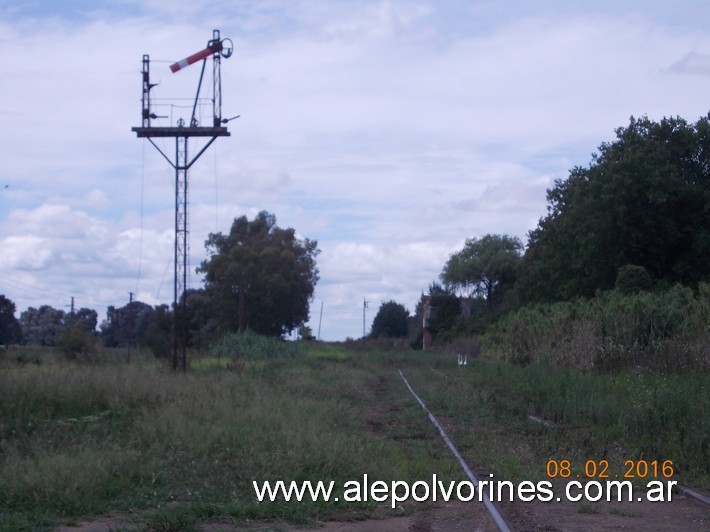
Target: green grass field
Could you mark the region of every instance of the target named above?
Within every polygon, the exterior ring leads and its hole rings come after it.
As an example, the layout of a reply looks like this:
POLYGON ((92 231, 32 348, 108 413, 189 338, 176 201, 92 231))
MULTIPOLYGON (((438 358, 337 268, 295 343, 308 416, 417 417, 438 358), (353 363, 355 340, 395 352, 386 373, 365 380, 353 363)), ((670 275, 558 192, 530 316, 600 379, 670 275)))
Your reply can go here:
POLYGON ((702 489, 710 489, 710 393, 705 376, 598 375, 549 370, 541 366, 521 368, 477 360, 464 369, 456 366, 454 357, 372 345, 312 344, 288 345, 286 356, 277 353, 278 343, 232 359, 226 353, 194 360, 188 374, 172 373, 161 363, 136 355, 128 366, 120 353, 107 353, 106 360, 87 365, 69 364, 47 351, 7 350, 0 361, 0 530, 43 529, 113 513, 140 528, 155 530, 190 530, 205 522, 247 523, 255 520, 306 523, 335 519, 357 520, 415 511, 418 507, 407 505, 392 511, 387 503, 257 503, 251 481, 334 480, 339 485, 367 474, 371 479, 416 481, 436 475, 442 479, 463 479, 462 473, 396 372, 400 367, 430 409, 444 422, 468 462, 507 480, 544 478, 547 459, 607 459, 615 467, 623 467, 624 459, 673 460, 679 483, 702 489), (528 414, 539 415, 555 424, 549 427, 528 421, 528 414))

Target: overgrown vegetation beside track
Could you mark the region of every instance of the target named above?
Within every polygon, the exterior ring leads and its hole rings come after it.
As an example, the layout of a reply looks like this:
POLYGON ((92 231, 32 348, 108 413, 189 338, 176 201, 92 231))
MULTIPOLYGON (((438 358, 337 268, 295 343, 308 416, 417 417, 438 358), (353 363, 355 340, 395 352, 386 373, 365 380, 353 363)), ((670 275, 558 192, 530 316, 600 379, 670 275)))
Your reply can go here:
MULTIPOLYGON (((368 434, 367 411, 380 401, 390 401, 389 395, 376 397, 373 388, 384 370, 355 359, 352 353, 335 345, 313 344, 291 356, 243 359, 232 367, 196 360, 189 374, 172 373, 158 364, 104 364, 82 365, 42 360, 18 364, 11 352, 3 360, 0 378, 0 530, 37 529, 112 512, 135 516, 136 523, 160 530, 189 530, 198 522, 216 520, 242 523, 255 519, 274 519, 298 522, 337 518, 364 518, 389 510, 373 503, 326 505, 320 502, 257 504, 251 481, 332 480, 340 484, 368 473, 372 478, 414 480, 435 472, 458 474, 454 463, 431 449, 439 444, 427 421, 414 416, 407 424, 378 422, 383 436, 368 434), (385 437, 389 430, 397 431, 397 439, 385 437)), ((395 393, 392 402, 409 401, 406 396, 395 393)))
POLYGON ((39 529, 113 513, 138 526, 158 530, 192 530, 200 523, 220 521, 241 524, 254 520, 279 520, 302 523, 333 519, 361 519, 393 513, 388 504, 301 502, 256 503, 252 480, 336 481, 336 485, 368 475, 377 480, 428 480, 434 472, 441 479, 463 479, 460 469, 395 371, 401 367, 426 404, 443 422, 466 459, 477 468, 504 480, 544 479, 546 460, 608 460, 617 470, 625 459, 673 460, 679 483, 710 490, 710 389, 701 375, 602 374, 557 370, 538 362, 521 367, 491 361, 471 359, 465 369, 456 365, 456 355, 397 349, 379 343, 323 344, 235 338, 242 351, 194 359, 188 374, 173 373, 151 360, 134 356, 132 365, 125 365, 122 350, 109 361, 82 365, 43 355, 5 352, 0 367, 0 530, 39 529), (528 413, 544 417, 552 426, 529 422, 528 413))
POLYGON ((625 460, 673 460, 680 483, 710 490, 710 388, 704 375, 601 374, 577 372, 537 363, 524 368, 476 360, 464 368, 457 367, 452 359, 449 369, 410 369, 408 377, 431 410, 451 422, 454 439, 469 449, 472 462, 495 472, 498 478, 517 479, 544 478, 546 461, 567 459, 581 465, 587 460, 608 459, 614 474, 622 473, 625 460), (529 414, 542 418, 548 425, 531 422, 529 414))
POLYGON ((489 329, 484 337, 485 351, 508 362, 523 365, 540 361, 552 366, 601 371, 651 371, 664 373, 693 372, 710 372, 710 284, 701 283, 697 293, 679 285, 664 291, 644 292, 628 295, 615 290, 599 294, 590 301, 580 300, 523 307, 503 318, 489 329))

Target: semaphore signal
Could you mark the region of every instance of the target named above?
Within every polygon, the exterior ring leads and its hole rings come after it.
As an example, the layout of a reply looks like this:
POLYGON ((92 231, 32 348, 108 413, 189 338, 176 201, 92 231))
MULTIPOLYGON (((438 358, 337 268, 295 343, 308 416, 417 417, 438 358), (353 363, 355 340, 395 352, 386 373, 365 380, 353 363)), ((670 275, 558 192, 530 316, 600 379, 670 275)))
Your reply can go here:
POLYGON ((222 119, 221 74, 221 59, 232 56, 233 47, 231 39, 221 39, 219 30, 214 30, 212 39, 208 41, 206 48, 184 59, 173 64, 170 68, 173 73, 199 61, 203 62, 191 116, 188 124, 180 117, 175 125, 155 127, 151 121, 166 117, 158 116, 152 109, 151 91, 157 84, 150 83, 150 59, 148 55, 143 55, 141 112, 142 126, 132 128, 139 138, 147 138, 175 170, 175 231, 174 254, 174 319, 172 369, 177 369, 179 364, 184 372, 187 367, 187 298, 185 292, 187 288, 188 256, 189 241, 188 236, 188 170, 218 137, 231 135, 224 125, 231 119, 222 119), (209 125, 200 126, 196 118, 196 112, 207 62, 212 57, 212 120, 209 125), (175 137, 175 156, 172 160, 152 139, 159 137, 175 137), (188 157, 188 139, 193 137, 203 137, 208 139, 192 158, 188 157))
POLYGON ((216 38, 214 38, 208 42, 207 48, 171 65, 170 70, 174 73, 194 63, 207 58, 218 53, 223 57, 227 58, 231 56, 233 49, 231 39, 220 39, 219 36, 218 30, 214 30, 217 31, 216 38))

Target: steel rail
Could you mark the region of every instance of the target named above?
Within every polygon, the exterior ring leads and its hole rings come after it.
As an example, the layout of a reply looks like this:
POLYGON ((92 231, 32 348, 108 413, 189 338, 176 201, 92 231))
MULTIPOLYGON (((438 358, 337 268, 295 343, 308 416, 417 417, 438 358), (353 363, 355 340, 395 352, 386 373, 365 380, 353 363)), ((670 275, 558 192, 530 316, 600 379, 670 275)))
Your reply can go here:
MULTIPOLYGON (((683 486, 678 486, 679 491, 684 494, 710 507, 710 497, 707 496, 693 489, 683 486)), ((532 415, 528 415, 527 417, 530 421, 541 424, 547 427, 554 427, 554 424, 546 421, 540 417, 532 415)))
POLYGON ((501 532, 510 532, 509 528, 496 508, 493 503, 484 491, 479 491, 479 481, 450 439, 441 425, 425 404, 416 393, 405 377, 401 369, 398 369, 400 375, 410 392, 427 414, 430 420, 438 430, 443 440, 457 459, 465 473, 474 485, 479 493, 484 495, 483 502, 496 523, 501 532))

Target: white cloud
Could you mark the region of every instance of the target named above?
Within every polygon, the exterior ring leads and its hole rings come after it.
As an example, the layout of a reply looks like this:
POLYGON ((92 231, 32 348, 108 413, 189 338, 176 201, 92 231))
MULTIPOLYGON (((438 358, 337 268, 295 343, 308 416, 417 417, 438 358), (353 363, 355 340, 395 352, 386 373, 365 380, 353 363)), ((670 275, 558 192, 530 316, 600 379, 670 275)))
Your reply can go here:
POLYGON ((332 338, 341 331, 340 336, 358 337, 362 335, 362 303, 365 299, 371 303, 368 327, 380 303, 394 299, 403 304, 412 311, 421 294, 438 275, 451 250, 448 246, 433 242, 415 242, 402 244, 395 242, 377 245, 353 242, 342 242, 324 250, 319 262, 322 280, 312 312, 312 323, 316 323, 319 317, 313 315, 318 309, 318 302, 322 300, 326 309, 321 326, 324 338, 332 338))
MULTIPOLYGON (((127 293, 138 284, 140 271, 156 287, 164 272, 164 260, 172 251, 172 231, 158 232, 149 228, 142 230, 135 228, 122 230, 114 224, 71 207, 67 204, 54 203, 41 205, 32 210, 14 210, 2 227, 2 232, 15 235, 2 239, 3 254, 0 263, 0 277, 9 298, 23 302, 22 307, 49 304, 61 308, 63 302, 75 295, 81 306, 98 309, 105 317, 105 307, 111 304, 121 304, 127 293)), ((173 295, 167 290, 162 301, 170 301, 173 295)), ((154 292, 147 302, 161 301, 154 292)))
POLYGON ((38 270, 45 267, 51 257, 51 251, 44 246, 44 239, 36 235, 27 235, 25 236, 11 236, 2 240, 3 255, 0 260, 3 270, 38 270))

